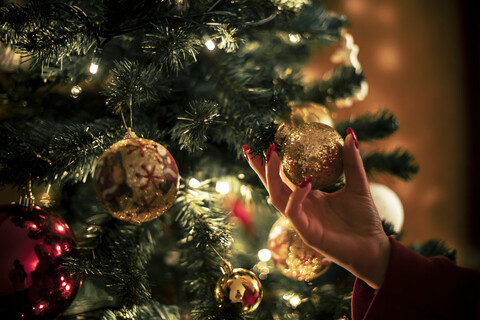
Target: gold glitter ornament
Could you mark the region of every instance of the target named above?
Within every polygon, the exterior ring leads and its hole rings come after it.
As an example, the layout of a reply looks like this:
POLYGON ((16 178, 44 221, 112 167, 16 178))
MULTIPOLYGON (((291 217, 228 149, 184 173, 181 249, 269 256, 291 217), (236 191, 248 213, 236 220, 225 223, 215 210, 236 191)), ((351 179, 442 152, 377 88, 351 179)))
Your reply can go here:
POLYGON ((339 133, 329 126, 321 123, 304 123, 294 127, 285 123, 279 126, 275 135, 275 142, 279 147, 279 154, 283 173, 288 180, 296 186, 312 175, 312 189, 322 189, 335 183, 342 173, 343 169, 343 140, 339 133))
POLYGON ((221 267, 223 275, 217 282, 215 290, 215 297, 217 304, 221 307, 235 312, 241 314, 253 312, 259 305, 263 297, 263 289, 260 281, 254 273, 248 270, 241 268, 233 268, 229 262, 223 261, 221 267))
POLYGON ((297 126, 303 123, 310 123, 314 122, 323 123, 330 126, 333 126, 333 120, 328 109, 324 106, 313 102, 296 101, 290 103, 291 112, 290 113, 290 122, 293 126, 297 126))
POLYGON ((116 218, 133 223, 142 223, 159 217, 174 203, 179 185, 179 175, 177 166, 173 158, 166 148, 152 140, 137 137, 133 132, 129 131, 125 138, 115 143, 102 155, 95 169, 94 186, 97 197, 103 207, 116 218))
POLYGON ((277 269, 284 275, 290 278, 301 281, 310 281, 324 273, 330 267, 330 262, 323 255, 306 245, 300 237, 288 219, 284 217, 280 217, 273 225, 269 234, 268 241, 268 248, 271 252, 272 256, 272 260, 276 263, 277 269))

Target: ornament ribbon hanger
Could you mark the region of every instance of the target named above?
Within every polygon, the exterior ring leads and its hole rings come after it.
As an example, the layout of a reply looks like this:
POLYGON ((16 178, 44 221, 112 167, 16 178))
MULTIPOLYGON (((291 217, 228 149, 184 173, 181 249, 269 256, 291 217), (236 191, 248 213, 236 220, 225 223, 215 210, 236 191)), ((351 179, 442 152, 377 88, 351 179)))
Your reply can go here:
POLYGON ((221 269, 223 274, 230 274, 233 272, 233 268, 232 264, 221 255, 214 247, 210 245, 210 246, 213 250, 220 258, 222 260, 220 268, 221 269))
POLYGON ((133 123, 133 107, 132 109, 133 102, 133 98, 132 94, 130 94, 129 103, 129 118, 130 126, 128 126, 124 115, 123 112, 123 108, 120 107, 120 112, 123 122, 124 126, 127 131, 127 132, 124 137, 124 139, 131 138, 137 138, 137 135, 132 131, 133 123))

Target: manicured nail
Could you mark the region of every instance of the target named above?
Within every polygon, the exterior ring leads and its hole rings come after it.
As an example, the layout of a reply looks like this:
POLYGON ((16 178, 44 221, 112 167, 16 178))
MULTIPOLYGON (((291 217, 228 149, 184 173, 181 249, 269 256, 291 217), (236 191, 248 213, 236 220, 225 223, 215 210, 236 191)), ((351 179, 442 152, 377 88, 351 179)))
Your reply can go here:
POLYGON ((249 145, 244 145, 242 146, 243 152, 243 153, 245 157, 246 160, 249 161, 248 154, 248 153, 250 149, 248 146, 249 145))
POLYGON ((307 186, 313 179, 313 177, 311 176, 307 177, 299 186, 301 188, 303 188, 307 186))
POLYGON ((271 156, 272 151, 276 150, 275 149, 275 145, 273 144, 271 144, 268 149, 267 151, 266 158, 266 162, 268 162, 271 156))
POLYGON ((351 134, 354 140, 356 148, 358 149, 358 141, 354 132, 352 128, 348 127, 347 130, 347 135, 350 134, 351 134))

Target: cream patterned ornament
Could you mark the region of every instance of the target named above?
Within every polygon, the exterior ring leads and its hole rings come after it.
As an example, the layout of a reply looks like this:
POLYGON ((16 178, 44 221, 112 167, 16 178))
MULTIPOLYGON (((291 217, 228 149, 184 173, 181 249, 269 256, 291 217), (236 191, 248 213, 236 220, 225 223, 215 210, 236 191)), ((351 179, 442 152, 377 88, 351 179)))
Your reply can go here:
POLYGON ((179 186, 179 175, 177 166, 174 159, 165 147, 155 141, 137 137, 133 132, 129 131, 125 138, 112 145, 101 157, 95 169, 94 186, 97 197, 103 207, 116 218, 133 223, 142 223, 159 217, 174 203, 179 186))

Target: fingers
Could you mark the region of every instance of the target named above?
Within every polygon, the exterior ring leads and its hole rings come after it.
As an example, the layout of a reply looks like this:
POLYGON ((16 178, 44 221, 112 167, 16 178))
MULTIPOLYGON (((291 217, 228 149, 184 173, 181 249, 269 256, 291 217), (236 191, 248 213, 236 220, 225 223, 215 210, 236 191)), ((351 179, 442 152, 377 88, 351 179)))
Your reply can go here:
POLYGON ((281 178, 279 173, 280 169, 280 160, 277 154, 274 150, 274 145, 272 144, 269 149, 267 153, 267 161, 265 173, 267 185, 267 189, 270 195, 271 201, 275 208, 276 208, 282 212, 284 212, 289 197, 291 193, 290 188, 284 184, 281 178))
POLYGON ((358 143, 356 139, 355 135, 352 129, 348 127, 343 150, 343 154, 344 160, 343 160, 346 182, 345 189, 349 192, 360 194, 369 194, 369 189, 368 180, 364 169, 363 164, 358 148, 358 143))
POLYGON ((290 220, 296 229, 301 233, 309 228, 309 220, 306 214, 303 209, 303 203, 307 196, 311 190, 311 182, 306 180, 302 185, 296 188, 291 194, 286 205, 285 214, 290 220))
POLYGON ((264 162, 260 156, 257 156, 249 153, 250 150, 247 145, 245 145, 241 148, 243 148, 244 155, 246 159, 249 163, 251 167, 257 174, 265 187, 268 190, 266 181, 265 172, 264 162))

